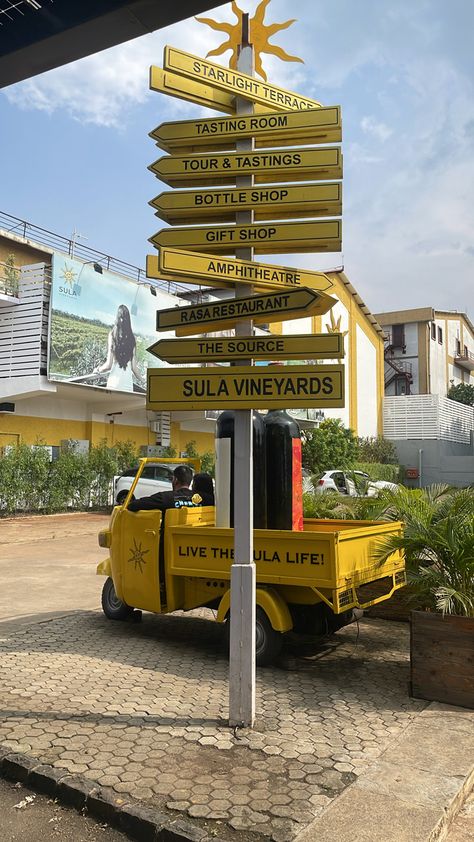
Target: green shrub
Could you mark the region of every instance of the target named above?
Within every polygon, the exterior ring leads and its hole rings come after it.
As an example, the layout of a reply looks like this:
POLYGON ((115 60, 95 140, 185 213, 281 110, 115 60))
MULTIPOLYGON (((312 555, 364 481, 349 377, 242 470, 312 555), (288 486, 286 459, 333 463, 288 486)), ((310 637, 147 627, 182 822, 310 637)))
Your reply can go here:
POLYGON ((38 511, 55 512, 72 508, 86 510, 91 506, 107 507, 110 503, 113 477, 137 463, 137 454, 134 444, 129 441, 117 443, 114 447, 108 447, 105 439, 85 454, 75 452, 75 442, 71 439, 67 446, 62 448, 57 459, 50 463, 49 455, 40 442, 34 447, 22 444, 12 447, 0 459, 0 513, 10 514, 16 511, 38 511))
POLYGON ((466 383, 460 383, 455 386, 452 380, 450 388, 448 391, 447 397, 455 401, 468 406, 474 406, 474 385, 466 383))
POLYGON ((378 436, 374 437, 358 437, 358 454, 357 458, 362 462, 378 463, 383 464, 394 464, 398 463, 398 458, 395 446, 391 440, 387 439, 383 436, 378 436))
POLYGON ((374 462, 356 462, 354 465, 354 470, 362 471, 369 474, 371 480, 376 481, 382 480, 397 483, 400 481, 400 465, 396 464, 389 464, 374 462))
POLYGON ((346 504, 346 499, 341 496, 338 492, 330 491, 326 491, 322 493, 312 493, 308 492, 303 494, 303 512, 305 518, 326 519, 346 519, 348 515, 349 510, 346 504))
POLYGON ((470 489, 452 489, 445 485, 435 485, 422 489, 411 489, 401 488, 394 492, 384 492, 386 506, 383 519, 404 521, 403 536, 390 536, 381 541, 374 554, 379 561, 383 561, 395 550, 402 550, 405 555, 408 573, 408 580, 421 605, 443 613, 474 616, 474 491, 470 489))
POLYGON ((200 459, 201 463, 201 471, 210 474, 213 478, 215 474, 215 455, 213 451, 206 451, 200 455, 197 449, 195 439, 185 444, 185 451, 188 457, 200 459))
POLYGON ((30 447, 24 444, 15 445, 6 453, 0 461, 0 506, 9 514, 20 508, 29 511, 33 511, 43 508, 49 483, 49 473, 50 467, 49 456, 39 441, 36 446, 30 447))
POLYGON ((5 262, 3 265, 3 287, 7 295, 17 297, 19 292, 20 270, 15 267, 15 255, 11 252, 7 257, 5 262))
POLYGON ((72 443, 62 449, 58 458, 51 465, 50 474, 49 493, 46 499, 46 510, 50 512, 61 511, 71 507, 78 510, 89 509, 93 479, 93 473, 90 466, 88 454, 82 454, 74 452, 72 443))
POLYGON ((357 457, 358 450, 356 437, 351 429, 345 428, 340 419, 329 419, 323 421, 318 428, 304 432, 302 443, 302 455, 303 467, 313 474, 332 469, 342 470, 353 467, 354 462, 357 457))

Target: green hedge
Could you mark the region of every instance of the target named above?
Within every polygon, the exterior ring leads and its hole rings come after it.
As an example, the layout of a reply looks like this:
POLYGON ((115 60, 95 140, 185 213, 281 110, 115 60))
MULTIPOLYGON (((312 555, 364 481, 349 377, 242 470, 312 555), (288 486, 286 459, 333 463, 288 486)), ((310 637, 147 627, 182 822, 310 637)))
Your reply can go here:
POLYGON ((396 464, 386 464, 371 462, 358 462, 354 464, 353 470, 363 471, 368 474, 373 481, 378 481, 382 480, 396 483, 400 482, 400 465, 396 464))
POLYGON ((92 507, 106 508, 111 503, 113 477, 137 462, 137 454, 133 442, 122 442, 110 448, 104 440, 85 454, 75 453, 75 443, 72 439, 61 451, 58 459, 51 462, 41 440, 33 447, 21 444, 12 447, 0 459, 0 515, 8 515, 17 511, 28 512, 56 512, 70 509, 83 510, 92 507))

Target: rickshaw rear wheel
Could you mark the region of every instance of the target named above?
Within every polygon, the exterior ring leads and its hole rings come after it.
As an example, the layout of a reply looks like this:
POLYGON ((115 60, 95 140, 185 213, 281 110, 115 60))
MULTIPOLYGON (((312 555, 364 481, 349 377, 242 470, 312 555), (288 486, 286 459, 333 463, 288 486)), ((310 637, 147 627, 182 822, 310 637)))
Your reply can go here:
POLYGON ((102 592, 102 606, 104 613, 109 619, 118 620, 126 620, 133 612, 133 608, 122 601, 118 597, 115 590, 112 578, 108 577, 105 581, 102 592))
MULTIPOLYGON (((259 667, 269 666, 274 664, 281 652, 283 644, 283 635, 272 628, 270 621, 263 609, 258 606, 256 610, 256 646, 255 651, 256 665, 259 667)), ((224 627, 224 648, 229 655, 230 643, 230 612, 227 616, 224 627)))

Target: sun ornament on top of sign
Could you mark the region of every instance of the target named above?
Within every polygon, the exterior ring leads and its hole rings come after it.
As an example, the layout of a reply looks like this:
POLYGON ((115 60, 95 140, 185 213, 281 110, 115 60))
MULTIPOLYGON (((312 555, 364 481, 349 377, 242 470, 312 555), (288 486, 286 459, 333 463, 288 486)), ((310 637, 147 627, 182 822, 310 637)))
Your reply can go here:
MULTIPOLYGON (((267 6, 270 0, 261 0, 255 12, 254 16, 249 19, 249 41, 253 46, 255 59, 255 72, 259 74, 266 83, 267 77, 262 65, 261 58, 262 53, 272 54, 285 61, 294 61, 304 63, 302 58, 289 55, 280 47, 269 43, 269 39, 277 32, 286 29, 295 22, 295 18, 282 23, 267 25, 263 22, 267 6)), ((231 6, 233 12, 237 18, 237 24, 232 24, 215 21, 209 18, 197 17, 196 20, 209 26, 215 30, 224 32, 228 34, 228 39, 217 48, 207 53, 207 57, 220 55, 229 50, 233 50, 229 65, 233 69, 237 69, 237 60, 242 37, 242 23, 243 13, 233 0, 231 6)))

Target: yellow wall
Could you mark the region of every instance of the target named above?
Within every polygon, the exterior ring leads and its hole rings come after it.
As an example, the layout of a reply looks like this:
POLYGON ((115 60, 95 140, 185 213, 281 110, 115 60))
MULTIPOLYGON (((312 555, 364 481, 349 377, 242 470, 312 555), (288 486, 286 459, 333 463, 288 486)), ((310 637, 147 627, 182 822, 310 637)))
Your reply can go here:
MULTIPOLYGON (((15 414, 0 414, 0 447, 16 443, 35 444, 39 441, 50 446, 59 446, 64 439, 88 440, 95 446, 105 439, 109 447, 120 441, 132 441, 137 449, 144 445, 154 445, 156 441, 155 434, 149 428, 107 422, 69 420, 65 419, 43 418, 32 416, 23 416, 15 414)), ((178 453, 184 451, 187 443, 194 440, 197 451, 201 454, 209 450, 214 451, 214 435, 210 433, 187 431, 181 431, 179 423, 171 423, 171 443, 178 453)))
MULTIPOLYGON (((384 352, 383 339, 361 308, 355 295, 337 272, 327 272, 335 287, 329 291, 332 296, 336 297, 347 311, 348 325, 348 334, 346 341, 347 356, 343 360, 346 375, 349 385, 349 425, 357 434, 358 418, 358 395, 357 382, 358 376, 362 379, 366 373, 358 371, 357 350, 357 325, 361 329, 375 348, 376 358, 376 371, 374 381, 375 393, 374 397, 377 415, 377 433, 383 435, 384 360, 384 352)), ((312 327, 313 333, 325 332, 324 325, 329 321, 329 312, 324 316, 313 316, 312 321, 312 327)), ((282 323, 269 325, 272 333, 280 332, 282 323)))
POLYGON ((0 446, 11 443, 15 440, 25 444, 34 444, 39 440, 48 445, 59 446, 62 440, 71 439, 90 440, 92 444, 97 444, 105 438, 110 446, 118 441, 132 440, 137 447, 154 443, 154 435, 144 427, 121 425, 109 423, 48 418, 41 418, 30 416, 0 414, 0 446))
POLYGON ((205 451, 210 451, 214 452, 214 436, 212 433, 191 431, 187 430, 180 430, 180 425, 176 422, 171 422, 171 445, 176 448, 178 454, 184 451, 187 443, 194 441, 198 453, 202 455, 205 451))

